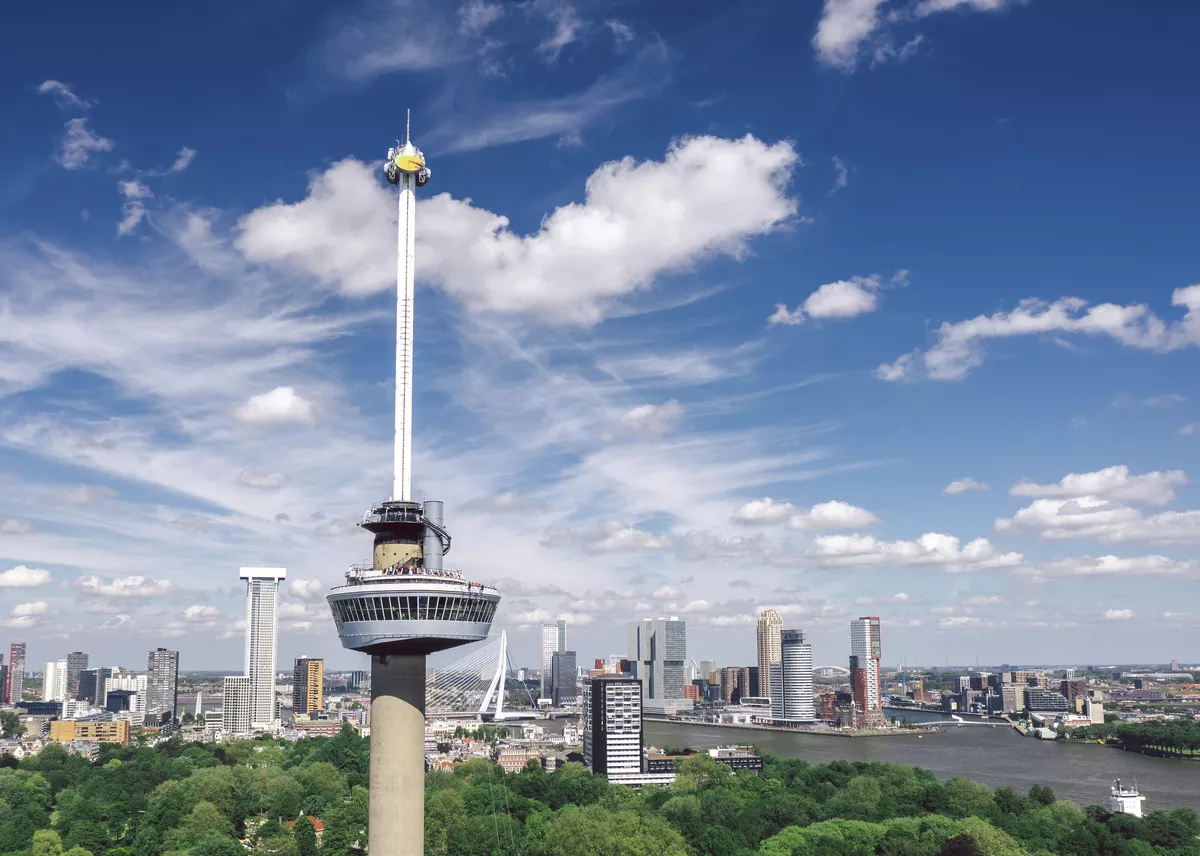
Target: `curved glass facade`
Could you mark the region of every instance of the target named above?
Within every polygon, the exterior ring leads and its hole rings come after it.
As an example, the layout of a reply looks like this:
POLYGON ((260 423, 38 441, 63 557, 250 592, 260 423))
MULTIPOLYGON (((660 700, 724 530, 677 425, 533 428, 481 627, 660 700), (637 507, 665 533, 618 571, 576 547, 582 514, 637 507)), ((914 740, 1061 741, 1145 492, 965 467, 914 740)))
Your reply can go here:
POLYGON ((375 596, 343 599, 335 601, 331 604, 339 624, 346 622, 381 621, 438 620, 483 623, 492 621, 498 602, 484 598, 450 596, 403 595, 399 596, 375 596))

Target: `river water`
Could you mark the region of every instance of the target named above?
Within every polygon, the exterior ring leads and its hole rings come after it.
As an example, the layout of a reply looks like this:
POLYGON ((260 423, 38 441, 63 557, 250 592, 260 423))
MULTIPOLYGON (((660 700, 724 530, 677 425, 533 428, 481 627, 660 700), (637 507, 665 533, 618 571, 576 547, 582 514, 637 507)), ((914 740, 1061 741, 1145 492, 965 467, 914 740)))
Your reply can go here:
MULTIPOLYGON (((700 749, 733 743, 754 744, 763 753, 818 762, 837 760, 895 762, 906 763, 929 770, 941 780, 961 776, 993 787, 1008 786, 1024 794, 1032 784, 1050 785, 1058 798, 1107 807, 1111 781, 1118 777, 1130 783, 1135 781, 1146 798, 1145 811, 1186 806, 1200 810, 1200 762, 1155 758, 1100 745, 1045 741, 1018 735, 1008 724, 949 727, 940 732, 918 736, 887 736, 860 738, 845 738, 645 720, 644 738, 647 745, 700 749)), ((940 716, 919 714, 905 714, 913 721, 936 721, 940 716)))

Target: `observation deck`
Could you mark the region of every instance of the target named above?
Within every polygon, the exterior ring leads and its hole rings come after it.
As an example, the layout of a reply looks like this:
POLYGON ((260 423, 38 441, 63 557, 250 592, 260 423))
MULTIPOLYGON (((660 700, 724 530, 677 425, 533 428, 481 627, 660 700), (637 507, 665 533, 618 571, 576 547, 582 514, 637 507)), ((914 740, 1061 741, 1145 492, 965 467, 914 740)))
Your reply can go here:
POLYGON ((388 501, 371 507, 360 525, 375 535, 374 560, 351 566, 345 573, 345 583, 330 590, 327 597, 343 647, 371 654, 426 654, 486 639, 501 595, 494 586, 467 579, 461 571, 442 568, 442 557, 449 551, 450 537, 442 523, 442 504, 388 501))

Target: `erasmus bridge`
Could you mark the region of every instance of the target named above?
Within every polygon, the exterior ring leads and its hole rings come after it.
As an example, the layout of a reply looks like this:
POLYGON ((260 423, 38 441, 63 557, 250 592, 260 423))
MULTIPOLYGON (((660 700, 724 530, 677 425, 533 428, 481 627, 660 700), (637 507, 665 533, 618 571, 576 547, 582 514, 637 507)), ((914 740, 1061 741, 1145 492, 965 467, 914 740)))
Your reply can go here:
POLYGON ((477 718, 486 721, 496 721, 534 718, 535 712, 534 702, 526 686, 514 678, 514 670, 508 651, 506 632, 502 632, 497 639, 474 647, 458 660, 437 668, 427 667, 425 685, 425 710, 427 718, 477 718))

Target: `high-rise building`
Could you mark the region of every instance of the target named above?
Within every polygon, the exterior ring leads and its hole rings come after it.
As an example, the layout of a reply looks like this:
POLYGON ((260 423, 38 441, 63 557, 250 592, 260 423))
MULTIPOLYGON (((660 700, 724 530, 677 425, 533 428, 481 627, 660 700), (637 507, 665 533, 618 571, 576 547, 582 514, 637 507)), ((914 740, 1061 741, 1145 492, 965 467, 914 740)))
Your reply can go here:
POLYGON ((293 716, 306 715, 311 712, 323 709, 323 659, 303 656, 295 660, 293 675, 293 687, 292 708, 293 716))
POLYGON ((106 697, 107 681, 112 675, 112 669, 107 667, 102 667, 93 669, 85 669, 80 673, 79 686, 75 698, 80 701, 86 701, 95 707, 106 708, 106 697))
POLYGON ((80 701, 86 701, 96 707, 105 708, 106 682, 112 674, 112 669, 107 667, 101 667, 93 669, 85 669, 80 673, 79 686, 75 698, 80 701))
POLYGON ((781 660, 781 635, 783 627, 783 619, 779 612, 773 609, 764 609, 759 613, 757 631, 758 674, 759 680, 757 695, 764 697, 772 697, 772 688, 770 663, 781 660))
POLYGON ((3 663, 4 654, 0 653, 0 704, 7 704, 6 692, 7 693, 9 667, 3 663))
POLYGON ((686 622, 674 617, 669 618, 648 619, 628 624, 629 658, 634 661, 635 677, 641 681, 644 695, 643 707, 646 712, 663 715, 691 709, 693 703, 685 698, 683 690, 683 675, 686 658, 686 622))
POLYGON ((1003 712, 1009 712, 1024 711, 1026 704, 1026 695, 1028 688, 1026 684, 1022 683, 1009 683, 1003 685, 1001 692, 1003 712))
POLYGON ((723 667, 720 671, 721 696, 727 704, 734 703, 741 698, 752 695, 750 668, 744 667, 723 667))
POLYGON ((552 659, 554 653, 566 650, 566 623, 563 619, 555 622, 546 622, 541 625, 541 648, 542 654, 541 677, 541 697, 549 698, 553 695, 552 680, 552 659))
POLYGON ((578 700, 576 651, 557 651, 552 654, 551 669, 551 694, 553 703, 555 707, 573 704, 578 700))
POLYGON ((815 711, 813 691, 813 671, 811 646, 805 642, 802 631, 789 629, 781 631, 781 659, 771 663, 771 684, 773 691, 771 697, 772 719, 808 721, 815 719, 815 711))
POLYGON ((224 696, 222 714, 222 730, 227 737, 251 735, 254 710, 253 682, 250 677, 243 675, 225 677, 223 683, 224 696))
POLYGON ((148 653, 147 696, 145 710, 145 723, 149 725, 160 725, 172 722, 177 717, 178 685, 178 652, 159 647, 148 653))
POLYGON ((589 679, 584 685, 583 714, 582 718, 584 758, 585 766, 594 773, 614 777, 639 775, 642 771, 642 681, 622 675, 589 679))
POLYGON ((63 660, 46 662, 43 670, 42 701, 64 701, 66 697, 67 685, 67 662, 63 660))
POLYGON ((88 668, 89 657, 87 653, 81 652, 71 652, 66 659, 67 667, 65 699, 73 699, 77 695, 79 675, 82 670, 88 668))
POLYGON ((251 706, 251 724, 269 727, 276 719, 274 687, 277 657, 277 604, 280 581, 286 577, 286 569, 277 567, 242 567, 240 571, 240 578, 247 581, 245 632, 244 675, 250 680, 251 706))
POLYGON ((855 707, 862 716, 863 724, 869 726, 881 724, 883 720, 882 709, 883 694, 882 689, 880 619, 876 617, 864 617, 850 621, 851 651, 851 681, 855 707))
POLYGON ((23 687, 25 667, 26 643, 22 642, 14 642, 10 645, 9 668, 6 686, 4 694, 6 702, 15 706, 23 699, 23 687))
POLYGON ((700 678, 710 683, 718 684, 720 679, 716 666, 715 661, 711 660, 702 660, 700 663, 700 678))
POLYGON ((106 703, 106 709, 112 710, 111 695, 120 692, 129 694, 128 707, 121 707, 122 710, 128 709, 135 717, 145 718, 149 682, 147 674, 139 674, 128 670, 114 669, 105 683, 106 703))

